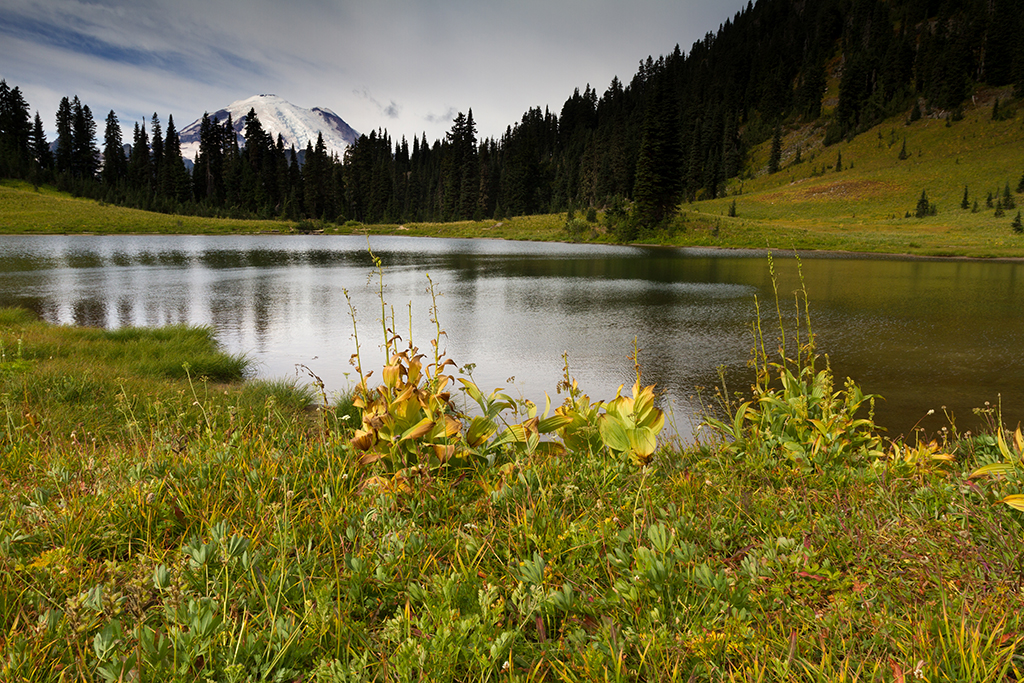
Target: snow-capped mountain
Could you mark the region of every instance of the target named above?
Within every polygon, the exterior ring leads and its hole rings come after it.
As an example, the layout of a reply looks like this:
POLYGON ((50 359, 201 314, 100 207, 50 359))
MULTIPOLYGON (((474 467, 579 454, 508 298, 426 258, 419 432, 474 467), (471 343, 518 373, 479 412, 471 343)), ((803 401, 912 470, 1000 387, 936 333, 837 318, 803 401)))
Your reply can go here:
MULTIPOLYGON (((237 101, 225 108, 208 114, 211 120, 215 118, 221 122, 225 121, 230 113, 240 147, 244 146, 243 135, 246 115, 253 109, 264 130, 276 141, 279 134, 283 137, 285 148, 295 147, 298 152, 304 152, 307 142, 315 145, 318 133, 322 134, 328 154, 337 154, 340 158, 348 146, 355 143, 359 134, 331 110, 319 108, 305 109, 292 104, 280 97, 270 94, 264 94, 237 101)), ((190 163, 194 160, 199 150, 199 137, 201 118, 180 130, 182 157, 190 163)))

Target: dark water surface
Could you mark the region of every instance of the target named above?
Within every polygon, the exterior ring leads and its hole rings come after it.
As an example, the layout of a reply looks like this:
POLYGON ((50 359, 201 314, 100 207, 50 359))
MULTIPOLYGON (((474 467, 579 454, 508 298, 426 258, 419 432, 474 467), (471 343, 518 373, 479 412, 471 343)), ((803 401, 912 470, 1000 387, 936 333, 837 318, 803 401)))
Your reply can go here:
MULTIPOLYGON (((567 351, 572 374, 593 398, 611 398, 619 384, 632 384, 631 347, 637 338, 646 382, 656 382, 681 434, 688 437, 698 411, 695 388, 716 386, 718 366, 726 366, 730 389, 746 388, 756 295, 770 343, 777 337, 775 300, 765 252, 576 245, 373 236, 369 244, 384 263, 386 300, 400 336, 408 340, 411 316, 413 342, 427 353, 434 335, 427 274, 435 285, 443 345, 458 365, 475 364, 474 377, 485 392, 498 386, 543 403, 545 390, 557 404, 555 392, 567 351)), ((344 293, 347 289, 356 309, 364 369, 381 366, 381 307, 366 238, 342 236, 0 236, 0 305, 26 305, 51 322, 109 327, 186 323, 212 325, 225 349, 253 357, 259 377, 296 377, 296 364, 305 364, 335 392, 352 385, 353 323, 344 293)), ((885 397, 877 406, 877 420, 894 434, 909 430, 932 408, 938 412, 919 423, 931 432, 943 426, 941 406, 953 411, 962 430, 974 426, 973 408, 1002 400, 1004 420, 1014 425, 1024 417, 1024 263, 876 258, 802 254, 801 263, 820 353, 828 354, 837 378, 852 376, 865 390, 885 397)), ((801 286, 796 259, 777 254, 775 265, 783 313, 793 332, 793 292, 801 286)))

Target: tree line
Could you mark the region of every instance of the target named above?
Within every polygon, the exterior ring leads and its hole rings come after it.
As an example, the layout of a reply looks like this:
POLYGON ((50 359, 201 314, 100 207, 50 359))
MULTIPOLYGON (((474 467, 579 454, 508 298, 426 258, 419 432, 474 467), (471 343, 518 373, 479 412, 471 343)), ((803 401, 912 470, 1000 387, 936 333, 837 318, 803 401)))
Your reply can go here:
POLYGON ((426 136, 395 140, 382 128, 359 137, 342 159, 326 154, 322 139, 299 154, 265 132, 253 111, 245 118, 244 145, 240 149, 230 121, 203 119, 200 148, 191 176, 185 170, 172 118, 163 131, 157 117, 136 128, 128 157, 124 158, 116 114, 108 114, 102 156, 97 152, 91 111, 76 98, 63 100, 57 114, 58 141, 51 161, 39 117, 29 124, 28 107, 17 88, 0 88, 0 175, 48 180, 79 193, 141 208, 202 214, 368 222, 455 221, 552 212, 581 207, 607 207, 621 238, 628 240, 667 225, 680 202, 720 196, 728 179, 760 170, 749 168, 747 153, 789 123, 820 121, 827 126, 826 145, 851 137, 887 117, 914 107, 955 117, 976 84, 1015 85, 1017 97, 1024 95, 1024 21, 1013 0, 758 0, 684 51, 677 46, 670 54, 642 61, 628 84, 615 77, 603 94, 588 86, 571 94, 558 112, 532 107, 498 138, 478 139, 472 110, 458 115, 444 138, 430 143, 426 136), (823 100, 829 79, 839 83, 834 106, 823 115, 823 100))

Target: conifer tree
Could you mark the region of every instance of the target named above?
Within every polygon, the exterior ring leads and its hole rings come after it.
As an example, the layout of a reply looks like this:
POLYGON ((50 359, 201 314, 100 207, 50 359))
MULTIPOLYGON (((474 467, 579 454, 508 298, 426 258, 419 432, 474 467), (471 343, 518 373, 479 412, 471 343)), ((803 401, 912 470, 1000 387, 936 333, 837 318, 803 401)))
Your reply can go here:
POLYGON ((669 87, 659 79, 652 87, 651 102, 646 112, 638 154, 634 190, 635 212, 635 225, 620 236, 629 241, 634 239, 636 228, 656 228, 672 216, 682 198, 683 188, 683 152, 677 133, 677 100, 669 87))
POLYGON ((223 138, 224 130, 216 118, 212 120, 205 112, 200 123, 199 150, 194 161, 193 178, 194 195, 198 201, 206 201, 210 206, 221 207, 224 200, 224 143, 223 138))
POLYGON ((1015 202, 1011 193, 1009 184, 1007 182, 1004 188, 1002 199, 1002 204, 1005 209, 1012 209, 1016 208, 1015 202))
POLYGON ((66 96, 61 99, 56 115, 57 145, 55 159, 55 169, 58 174, 69 173, 72 167, 73 151, 73 120, 74 116, 70 100, 66 96))
POLYGON ((42 121, 37 111, 34 118, 31 147, 32 145, 32 155, 38 170, 43 177, 53 170, 53 156, 48 143, 42 121))
POLYGON ((176 202, 184 202, 188 200, 190 193, 190 179, 181 154, 180 139, 175 127, 172 115, 169 115, 165 137, 160 180, 161 186, 161 194, 169 200, 176 202))
POLYGON ((128 168, 129 185, 136 193, 136 205, 148 207, 149 197, 151 190, 152 171, 148 136, 144 121, 140 127, 137 121, 134 128, 132 148, 129 155, 128 168))
POLYGON ((155 111, 151 117, 150 138, 150 157, 151 167, 150 171, 152 176, 151 183, 155 195, 162 196, 160 182, 164 148, 164 142, 162 132, 162 128, 157 114, 155 111))
POLYGON ((102 182, 109 187, 116 187, 127 175, 127 159, 123 147, 121 127, 114 111, 110 110, 106 119, 104 138, 102 182))
POLYGON ((782 150, 782 138, 780 126, 776 126, 773 133, 768 165, 768 173, 771 174, 777 173, 780 169, 782 150))
POLYGON ((98 158, 99 153, 96 147, 96 125, 88 105, 82 105, 79 99, 76 95, 72 102, 73 119, 72 134, 72 173, 77 177, 88 180, 95 179, 99 167, 98 158))
POLYGON ((835 166, 835 171, 840 173, 843 169, 843 164, 842 157, 841 152, 837 152, 837 158, 835 166))
POLYGON ((906 138, 904 137, 901 149, 898 157, 900 161, 908 159, 910 155, 907 151, 906 146, 906 138))
POLYGON ((968 187, 965 186, 962 200, 961 204, 961 208, 965 210, 970 208, 970 204, 968 191, 968 187))
POLYGON ((933 205, 930 204, 925 190, 923 190, 920 198, 917 204, 915 215, 918 218, 922 218, 934 214, 933 205))
POLYGON ((1014 233, 1020 234, 1024 233, 1024 224, 1022 221, 1021 211, 1018 211, 1014 219, 1011 224, 1014 233))
POLYGON ((9 88, 5 80, 0 80, 0 176, 24 177, 28 174, 31 158, 30 141, 32 130, 28 105, 18 87, 9 88))

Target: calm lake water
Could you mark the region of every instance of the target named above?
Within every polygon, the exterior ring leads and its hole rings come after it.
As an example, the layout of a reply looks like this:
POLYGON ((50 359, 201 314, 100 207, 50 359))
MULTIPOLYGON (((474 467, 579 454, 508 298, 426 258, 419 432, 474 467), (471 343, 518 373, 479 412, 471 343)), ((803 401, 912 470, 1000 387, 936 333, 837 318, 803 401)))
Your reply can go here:
MULTIPOLYGON (((427 275, 434 282, 443 346, 461 368, 473 363, 473 376, 484 391, 499 387, 542 403, 546 391, 559 403, 555 391, 567 352, 572 375, 593 398, 611 398, 619 384, 632 384, 631 348, 637 338, 646 382, 656 383, 682 437, 688 438, 699 414, 697 387, 714 388, 719 365, 726 367, 730 390, 747 388, 756 296, 770 342, 778 335, 775 302, 766 252, 552 244, 373 236, 368 244, 384 263, 385 297, 401 337, 411 340, 428 354, 434 334, 427 275)), ((162 325, 180 323, 211 325, 226 350, 251 356, 257 376, 309 378, 296 367, 303 364, 324 380, 329 393, 352 386, 353 321, 344 292, 353 302, 365 370, 381 366, 381 308, 366 238, 342 236, 0 236, 0 305, 26 305, 50 322, 108 327, 162 325)), ((943 427, 942 406, 953 412, 961 430, 977 425, 971 409, 1002 400, 1004 420, 1014 425, 1024 417, 1024 263, 853 257, 807 253, 800 258, 820 353, 829 355, 839 385, 849 375, 866 391, 882 395, 876 419, 893 434, 909 431, 917 422, 929 432, 943 427)), ((791 255, 776 254, 775 265, 783 313, 793 332, 794 292, 801 285, 797 262, 791 255)))

